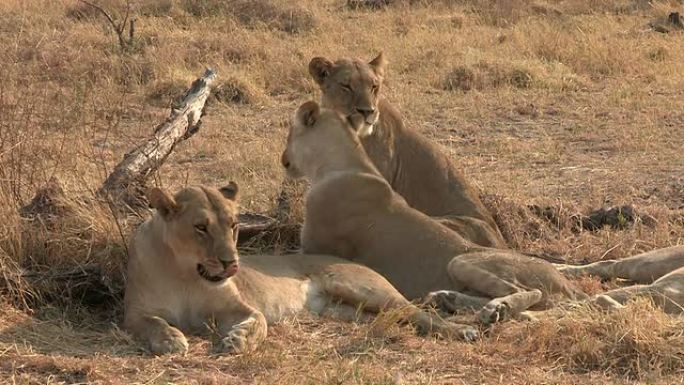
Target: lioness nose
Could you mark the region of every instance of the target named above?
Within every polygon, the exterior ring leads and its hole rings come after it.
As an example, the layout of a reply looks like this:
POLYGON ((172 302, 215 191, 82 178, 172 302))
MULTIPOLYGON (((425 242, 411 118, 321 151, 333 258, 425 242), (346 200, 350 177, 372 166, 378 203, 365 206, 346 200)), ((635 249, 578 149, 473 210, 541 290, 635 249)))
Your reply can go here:
POLYGON ((237 262, 236 260, 232 259, 233 260, 220 259, 219 260, 221 264, 224 269, 231 265, 236 264, 237 262))
POLYGON ((290 163, 287 157, 285 152, 283 152, 281 158, 281 164, 282 164, 284 168, 289 168, 290 164, 290 163))
POLYGON ((371 107, 372 108, 358 108, 356 109, 358 113, 362 114, 365 117, 371 116, 375 111, 375 109, 371 107))

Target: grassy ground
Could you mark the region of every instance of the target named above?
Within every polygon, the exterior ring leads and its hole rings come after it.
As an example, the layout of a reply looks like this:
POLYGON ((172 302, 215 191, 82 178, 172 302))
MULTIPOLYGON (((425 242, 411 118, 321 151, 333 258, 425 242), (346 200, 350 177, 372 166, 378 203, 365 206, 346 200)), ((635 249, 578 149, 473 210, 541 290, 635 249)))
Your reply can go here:
MULTIPOLYGON (((682 383, 684 347, 681 318, 666 317, 643 302, 609 316, 583 309, 535 324, 509 323, 495 327, 482 341, 472 345, 417 338, 406 328, 391 328, 377 335, 371 326, 304 318, 272 327, 267 345, 254 354, 237 357, 212 356, 207 339, 195 338, 187 357, 150 358, 115 327, 122 310, 117 302, 105 309, 76 303, 69 292, 31 300, 29 312, 16 294, 31 287, 11 286, 20 268, 36 269, 99 262, 112 282, 119 280, 126 253, 124 243, 138 219, 114 216, 106 207, 92 206, 75 197, 89 197, 120 158, 165 117, 172 100, 208 65, 219 70, 220 83, 200 133, 179 146, 155 178, 157 184, 173 189, 188 183, 221 184, 234 179, 243 187, 243 208, 263 212, 272 210, 283 175, 278 161, 286 133, 280 124, 302 102, 318 94, 305 69, 311 57, 350 55, 371 58, 382 49, 390 61, 386 95, 404 114, 410 125, 437 141, 458 161, 496 215, 511 246, 522 251, 553 253, 574 262, 619 258, 655 248, 684 243, 684 118, 682 33, 655 33, 647 24, 664 20, 671 10, 684 10, 680 1, 501 0, 497 1, 401 1, 381 10, 348 10, 343 1, 144 0, 133 2, 136 27, 133 42, 123 51, 102 14, 73 0, 0 1, 0 253, 0 290, 0 381, 10 383, 167 383, 427 383, 473 383, 618 384, 636 381, 667 384, 682 383), (56 224, 27 222, 16 213, 52 176, 59 177, 78 216, 56 224), (573 215, 606 205, 631 204, 644 219, 625 230, 573 231, 573 215), (527 206, 549 207, 557 216, 553 223, 534 214, 527 206)), ((126 2, 100 1, 116 20, 122 20, 126 2)), ((604 289, 597 281, 583 280, 583 287, 592 292, 604 289)))

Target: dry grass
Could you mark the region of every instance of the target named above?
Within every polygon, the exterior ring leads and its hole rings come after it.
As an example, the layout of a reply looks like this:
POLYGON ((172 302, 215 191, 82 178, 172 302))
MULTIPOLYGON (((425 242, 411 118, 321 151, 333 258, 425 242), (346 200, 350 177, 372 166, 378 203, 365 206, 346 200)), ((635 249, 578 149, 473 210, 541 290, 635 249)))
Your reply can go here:
MULTIPOLYGON (((172 190, 188 183, 220 184, 233 179, 242 185, 245 209, 272 212, 283 175, 278 162, 286 133, 281 125, 297 105, 317 93, 305 70, 310 57, 352 55, 370 58, 382 49, 390 60, 386 93, 414 127, 442 145, 484 193, 512 248, 554 254, 576 261, 619 258, 650 249, 684 243, 684 103, 684 58, 680 33, 660 34, 648 29, 649 21, 664 19, 671 10, 683 11, 680 1, 552 1, 391 1, 379 9, 350 10, 344 1, 136 1, 137 32, 134 44, 123 53, 109 25, 96 13, 75 1, 7 0, 0 3, 0 212, 0 288, 4 299, 0 319, 0 377, 3 382, 196 383, 598 383, 627 383, 635 379, 664 384, 682 382, 682 319, 669 318, 641 303, 610 316, 582 310, 560 315, 562 321, 500 325, 476 345, 420 339, 401 327, 377 337, 368 326, 307 319, 276 325, 266 345, 252 356, 213 357, 204 339, 194 339, 188 357, 151 358, 140 354, 127 337, 113 326, 120 318, 120 305, 109 311, 79 304, 73 293, 39 292, 18 277, 22 269, 53 269, 95 262, 103 264, 106 279, 119 284, 126 253, 124 240, 141 218, 118 217, 90 199, 112 166, 165 116, 172 101, 208 64, 217 68, 222 80, 200 133, 178 147, 154 180, 172 190), (17 212, 53 175, 63 183, 70 215, 57 222, 23 219, 17 212), (629 204, 650 221, 638 222, 625 230, 575 231, 574 216, 602 206, 629 204), (556 214, 550 222, 530 207, 549 208, 556 214)), ((256 241, 242 252, 291 248, 296 228, 256 241)), ((121 19, 125 0, 100 1, 121 19)), ((589 292, 603 289, 593 280, 581 283, 589 292)))

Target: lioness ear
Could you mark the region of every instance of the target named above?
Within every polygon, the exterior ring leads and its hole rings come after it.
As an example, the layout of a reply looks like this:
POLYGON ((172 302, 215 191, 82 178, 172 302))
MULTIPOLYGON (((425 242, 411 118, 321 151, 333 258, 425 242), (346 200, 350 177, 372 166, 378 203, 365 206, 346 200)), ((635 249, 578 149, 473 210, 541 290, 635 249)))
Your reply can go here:
POLYGON ((310 75, 311 75, 317 84, 322 85, 324 81, 329 75, 334 63, 327 59, 323 57, 314 57, 310 62, 308 67, 310 75))
POLYGON ((174 198, 165 191, 159 188, 147 188, 146 195, 151 207, 156 209, 162 217, 166 219, 170 218, 173 214, 177 212, 179 208, 174 198))
POLYGON ((296 124, 305 126, 306 127, 312 127, 318 120, 320 116, 320 108, 318 104, 314 101, 308 101, 300 106, 297 110, 295 114, 295 120, 296 124))
POLYGON ((237 200, 239 196, 239 189, 237 183, 233 181, 230 181, 227 185, 220 188, 219 187, 219 192, 227 199, 234 201, 238 201, 237 200))
POLYGON ((380 52, 378 56, 376 58, 369 62, 369 64, 376 74, 377 75, 382 77, 384 74, 385 68, 387 64, 387 62, 384 56, 383 52, 380 52))

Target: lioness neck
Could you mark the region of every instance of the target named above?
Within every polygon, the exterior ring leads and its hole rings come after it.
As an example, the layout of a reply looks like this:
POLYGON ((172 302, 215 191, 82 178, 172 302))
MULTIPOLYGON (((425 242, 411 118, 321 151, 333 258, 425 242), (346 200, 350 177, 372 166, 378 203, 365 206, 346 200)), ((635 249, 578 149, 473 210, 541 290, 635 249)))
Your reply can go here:
POLYGON ((332 174, 336 174, 342 172, 351 172, 368 173, 378 175, 380 174, 364 151, 360 143, 349 143, 349 145, 344 147, 342 151, 330 151, 325 154, 319 154, 311 164, 314 165, 309 175, 311 182, 315 183, 327 177, 332 174))
POLYGON ((166 225, 163 218, 156 214, 153 217, 141 225, 134 241, 135 255, 134 259, 129 265, 142 271, 158 271, 163 270, 166 275, 172 276, 176 279, 186 280, 191 278, 176 269, 174 263, 170 263, 175 259, 174 250, 166 241, 165 236, 166 225))

